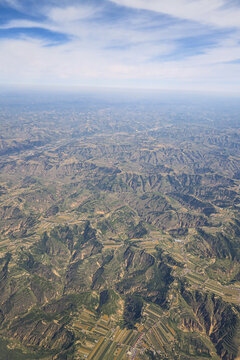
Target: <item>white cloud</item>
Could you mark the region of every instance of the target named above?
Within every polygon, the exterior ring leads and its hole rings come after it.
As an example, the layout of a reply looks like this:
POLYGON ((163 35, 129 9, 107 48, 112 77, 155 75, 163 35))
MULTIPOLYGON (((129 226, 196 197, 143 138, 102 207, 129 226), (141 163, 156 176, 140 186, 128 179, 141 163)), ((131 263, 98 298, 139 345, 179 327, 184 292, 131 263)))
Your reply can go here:
POLYGON ((22 28, 47 28, 48 30, 49 26, 46 24, 45 26, 43 23, 34 21, 24 20, 13 20, 5 24, 1 25, 0 24, 0 29, 5 29, 22 28))
POLYGON ((63 23, 67 23, 91 18, 96 14, 97 10, 96 8, 87 6, 67 6, 69 7, 59 8, 52 8, 48 13, 48 18, 54 22, 62 24, 63 23))
POLYGON ((109 0, 118 5, 152 11, 166 14, 174 17, 216 26, 221 27, 235 27, 240 28, 240 11, 239 7, 227 7, 228 3, 224 0, 162 0, 109 0))

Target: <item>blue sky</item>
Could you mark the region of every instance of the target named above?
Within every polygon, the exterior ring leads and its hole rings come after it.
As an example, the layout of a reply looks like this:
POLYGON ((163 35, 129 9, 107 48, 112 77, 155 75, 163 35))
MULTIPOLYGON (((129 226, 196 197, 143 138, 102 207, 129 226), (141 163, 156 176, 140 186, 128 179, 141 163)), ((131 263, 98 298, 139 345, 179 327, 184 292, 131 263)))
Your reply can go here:
POLYGON ((0 0, 0 85, 18 84, 23 85, 56 85, 60 87, 69 86, 104 86, 202 91, 220 91, 228 93, 240 93, 240 0, 88 0, 0 0))

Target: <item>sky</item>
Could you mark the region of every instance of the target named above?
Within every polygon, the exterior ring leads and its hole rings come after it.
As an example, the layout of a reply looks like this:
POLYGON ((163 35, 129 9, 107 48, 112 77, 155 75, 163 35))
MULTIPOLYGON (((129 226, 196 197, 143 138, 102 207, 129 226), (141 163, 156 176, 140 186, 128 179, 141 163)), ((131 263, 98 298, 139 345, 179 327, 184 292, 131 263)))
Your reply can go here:
POLYGON ((23 85, 67 87, 72 86, 114 87, 148 89, 159 89, 197 91, 207 91, 240 94, 240 0, 0 0, 0 85, 23 85))

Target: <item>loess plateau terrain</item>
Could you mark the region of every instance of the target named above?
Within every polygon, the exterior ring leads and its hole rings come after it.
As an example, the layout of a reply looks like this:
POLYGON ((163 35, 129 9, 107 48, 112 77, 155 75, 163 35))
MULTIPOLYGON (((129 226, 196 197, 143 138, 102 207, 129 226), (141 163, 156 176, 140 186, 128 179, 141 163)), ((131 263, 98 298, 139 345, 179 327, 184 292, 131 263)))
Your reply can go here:
POLYGON ((156 97, 150 101, 143 96, 133 97, 112 95, 111 101, 104 95, 61 95, 17 94, 13 96, 1 94, 0 99, 0 359, 20 360, 25 359, 108 360, 195 359, 232 360, 240 358, 240 149, 239 106, 233 102, 207 99, 187 101, 156 97))

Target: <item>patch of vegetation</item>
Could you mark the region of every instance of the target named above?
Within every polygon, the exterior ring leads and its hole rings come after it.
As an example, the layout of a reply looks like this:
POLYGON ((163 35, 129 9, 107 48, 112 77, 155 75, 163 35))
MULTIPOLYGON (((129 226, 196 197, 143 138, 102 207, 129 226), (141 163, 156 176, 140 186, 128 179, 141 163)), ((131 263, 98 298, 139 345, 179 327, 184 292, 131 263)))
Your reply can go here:
POLYGON ((116 313, 119 309, 119 303, 118 305, 119 296, 116 292, 110 289, 111 290, 105 290, 100 293, 99 304, 97 311, 100 313, 105 314, 109 316, 116 313))
POLYGON ((140 321, 143 304, 143 302, 141 298, 137 296, 132 295, 128 295, 125 300, 124 307, 123 318, 124 322, 124 326, 128 328, 129 329, 133 329, 136 323, 140 321))

